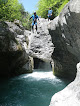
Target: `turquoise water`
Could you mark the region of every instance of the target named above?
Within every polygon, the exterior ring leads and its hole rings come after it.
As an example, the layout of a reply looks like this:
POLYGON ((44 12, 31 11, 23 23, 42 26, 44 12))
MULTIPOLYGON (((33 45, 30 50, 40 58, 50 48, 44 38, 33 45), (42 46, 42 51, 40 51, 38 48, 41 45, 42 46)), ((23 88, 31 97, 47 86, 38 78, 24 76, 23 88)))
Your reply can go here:
POLYGON ((0 79, 0 106, 49 106, 51 98, 53 95, 54 94, 59 91, 63 89, 69 82, 70 81, 60 79, 56 77, 52 74, 52 71, 35 70, 34 71, 34 72, 30 74, 28 74, 20 75, 20 76, 9 79, 0 79))

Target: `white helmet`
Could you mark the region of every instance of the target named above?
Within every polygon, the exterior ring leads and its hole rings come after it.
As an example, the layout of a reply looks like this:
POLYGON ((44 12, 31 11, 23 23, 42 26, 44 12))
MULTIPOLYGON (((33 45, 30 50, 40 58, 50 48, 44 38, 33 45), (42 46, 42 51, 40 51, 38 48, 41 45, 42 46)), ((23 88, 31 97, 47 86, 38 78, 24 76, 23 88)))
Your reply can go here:
POLYGON ((34 11, 34 14, 36 14, 36 11, 34 11))

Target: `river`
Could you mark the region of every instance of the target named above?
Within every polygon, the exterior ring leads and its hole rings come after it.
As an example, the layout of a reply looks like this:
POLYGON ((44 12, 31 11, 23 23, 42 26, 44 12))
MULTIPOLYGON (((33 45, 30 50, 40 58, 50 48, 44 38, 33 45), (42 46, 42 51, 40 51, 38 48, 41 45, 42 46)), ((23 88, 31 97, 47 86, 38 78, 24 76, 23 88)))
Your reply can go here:
POLYGON ((24 74, 13 78, 6 79, 0 78, 0 106, 49 106, 52 95, 61 90, 69 83, 69 81, 62 79, 60 79, 54 76, 52 72, 53 71, 44 71, 39 69, 35 69, 33 73, 28 74, 24 74))

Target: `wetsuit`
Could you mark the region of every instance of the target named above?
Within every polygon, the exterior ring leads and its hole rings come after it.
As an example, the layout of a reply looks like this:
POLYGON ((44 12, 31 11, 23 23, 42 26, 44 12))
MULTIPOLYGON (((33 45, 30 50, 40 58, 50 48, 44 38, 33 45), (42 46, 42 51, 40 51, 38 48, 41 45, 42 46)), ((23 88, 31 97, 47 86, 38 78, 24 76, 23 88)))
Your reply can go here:
POLYGON ((36 31, 37 29, 37 18, 39 21, 39 19, 38 15, 33 15, 29 18, 31 19, 32 17, 32 31, 33 29, 34 23, 36 26, 36 31))
POLYGON ((48 10, 48 20, 51 18, 53 10, 52 12, 52 10, 48 10))

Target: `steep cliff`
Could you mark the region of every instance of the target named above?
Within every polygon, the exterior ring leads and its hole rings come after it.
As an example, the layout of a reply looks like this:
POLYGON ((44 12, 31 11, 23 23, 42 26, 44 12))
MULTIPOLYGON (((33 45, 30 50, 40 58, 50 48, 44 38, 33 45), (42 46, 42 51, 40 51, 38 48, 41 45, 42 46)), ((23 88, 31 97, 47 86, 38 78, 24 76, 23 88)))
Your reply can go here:
POLYGON ((77 66, 77 75, 76 72, 76 65, 80 60, 80 29, 80 0, 71 0, 63 9, 59 16, 52 21, 49 25, 50 35, 51 33, 54 44, 55 48, 52 58, 54 59, 54 71, 55 75, 61 76, 65 76, 72 78, 70 77, 75 77, 76 74, 76 79, 63 90, 53 96, 51 101, 50 106, 79 106, 80 104, 80 86, 79 82, 80 83, 79 79, 80 75, 80 62, 77 66))
POLYGON ((80 60, 79 56, 80 52, 80 8, 79 10, 80 6, 80 2, 79 0, 75 1, 77 0, 71 0, 63 9, 59 16, 57 17, 52 21, 51 21, 49 25, 48 24, 50 35, 51 33, 52 38, 55 48, 54 52, 52 56, 52 57, 54 61, 54 74, 58 76, 62 76, 70 78, 72 77, 72 78, 74 77, 75 78, 76 73, 75 69, 76 71, 75 65, 76 67, 77 62, 79 62, 80 60))

